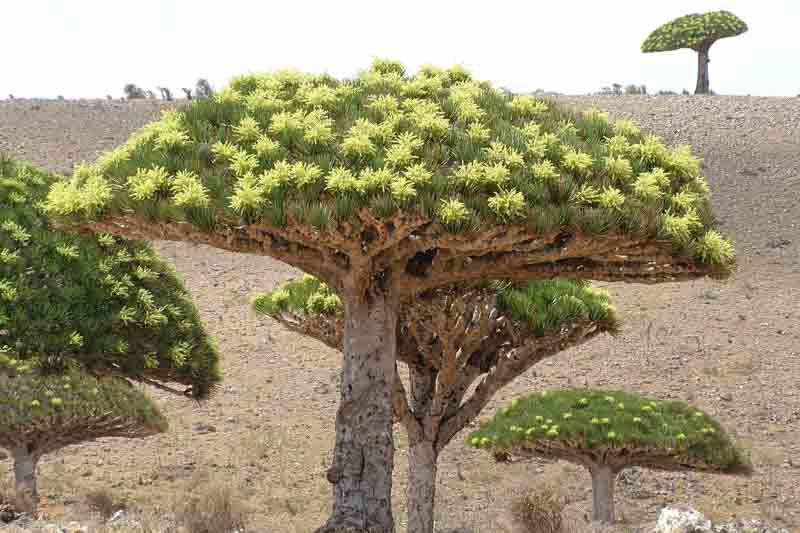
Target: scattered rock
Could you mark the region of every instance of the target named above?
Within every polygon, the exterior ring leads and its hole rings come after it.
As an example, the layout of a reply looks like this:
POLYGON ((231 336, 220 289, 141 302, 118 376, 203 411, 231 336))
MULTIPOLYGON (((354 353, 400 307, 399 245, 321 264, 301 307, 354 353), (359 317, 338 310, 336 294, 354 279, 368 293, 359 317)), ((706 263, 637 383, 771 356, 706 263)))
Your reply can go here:
POLYGON ((656 527, 653 533, 712 533, 712 523, 703 515, 691 507, 683 505, 677 506, 667 506, 660 513, 656 527))

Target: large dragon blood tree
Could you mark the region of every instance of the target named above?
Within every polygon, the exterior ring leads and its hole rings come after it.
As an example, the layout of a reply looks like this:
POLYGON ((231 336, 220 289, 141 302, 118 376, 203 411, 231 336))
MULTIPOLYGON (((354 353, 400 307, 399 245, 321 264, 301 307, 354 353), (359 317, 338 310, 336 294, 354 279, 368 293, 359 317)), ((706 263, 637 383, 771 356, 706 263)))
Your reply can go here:
POLYGON ((685 148, 671 149, 626 121, 612 125, 596 110, 580 116, 530 96, 512 96, 474 79, 462 68, 424 68, 411 77, 396 61, 376 60, 371 67, 349 81, 291 71, 240 76, 215 96, 169 112, 92 166, 51 188, 46 210, 69 224, 97 232, 204 243, 234 251, 273 256, 325 281, 341 297, 344 309, 342 386, 333 462, 326 475, 334 487, 333 513, 321 532, 343 527, 381 532, 394 530, 391 507, 392 415, 398 315, 402 302, 424 291, 459 282, 483 279, 531 280, 556 277, 652 283, 711 275, 724 276, 733 265, 733 247, 712 228, 707 189, 697 161, 685 148))
POLYGON ((543 392, 515 400, 469 437, 471 446, 488 449, 501 461, 511 461, 515 458, 540 457, 565 460, 585 467, 591 473, 593 493, 593 520, 612 524, 615 519, 614 492, 616 477, 622 470, 635 466, 667 471, 694 471, 720 474, 751 475, 753 466, 715 420, 704 412, 678 401, 658 401, 627 392, 584 389, 568 389, 543 392))
POLYGON ((706 94, 711 92, 708 67, 710 47, 719 39, 737 36, 748 30, 747 24, 732 13, 723 10, 697 14, 691 14, 677 18, 659 27, 651 33, 643 43, 641 49, 644 53, 672 51, 680 49, 691 49, 698 53, 698 68, 695 94, 706 94))
MULTIPOLYGON (((606 293, 588 286, 584 281, 542 280, 517 284, 484 283, 443 287, 420 294, 401 308, 397 335, 397 359, 408 366, 410 389, 407 393, 400 377, 395 376, 394 408, 396 417, 407 431, 409 440, 407 508, 408 512, 408 530, 417 533, 432 533, 434 529, 434 508, 438 457, 454 436, 475 419, 497 391, 542 360, 586 341, 603 332, 615 333, 617 318, 606 293)), ((343 349, 343 317, 340 300, 327 286, 309 275, 300 280, 288 282, 271 293, 259 295, 253 300, 254 309, 275 319, 289 328, 317 339, 339 351, 343 349)))
POLYGON ((36 498, 36 464, 42 455, 65 446, 107 436, 141 437, 165 430, 166 421, 146 396, 131 385, 131 381, 148 383, 169 391, 204 399, 220 379, 217 351, 207 335, 187 292, 170 267, 158 259, 149 245, 109 235, 81 236, 55 229, 43 212, 46 195, 55 176, 0 156, 0 383, 0 447, 7 448, 14 459, 18 489, 36 498), (182 391, 174 388, 175 382, 189 387, 182 391))

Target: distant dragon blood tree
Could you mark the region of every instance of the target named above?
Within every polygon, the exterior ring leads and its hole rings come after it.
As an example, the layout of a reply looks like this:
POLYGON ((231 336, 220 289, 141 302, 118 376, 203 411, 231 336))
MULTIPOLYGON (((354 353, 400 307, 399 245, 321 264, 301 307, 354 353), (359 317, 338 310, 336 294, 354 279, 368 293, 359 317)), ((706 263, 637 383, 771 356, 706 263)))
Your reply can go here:
POLYGON ((708 68, 710 47, 719 39, 740 35, 748 30, 747 25, 735 15, 727 11, 714 11, 701 14, 692 14, 680 17, 659 27, 648 36, 641 48, 643 53, 670 51, 687 48, 695 51, 698 55, 698 71, 696 89, 696 94, 706 94, 710 92, 710 86, 708 68))
POLYGON ((586 467, 592 476, 594 520, 610 523, 615 521, 614 500, 614 487, 617 474, 624 469, 634 466, 671 471, 694 471, 727 474, 751 474, 752 466, 715 420, 705 413, 679 401, 659 401, 620 391, 569 389, 543 392, 515 400, 468 438, 472 446, 489 450, 500 460, 509 460, 514 457, 540 457, 565 460, 586 467))
POLYGON ((55 177, 33 167, 0 157, 0 383, 0 447, 8 448, 15 460, 18 487, 36 497, 35 468, 41 455, 70 444, 107 436, 143 436, 164 430, 165 421, 148 399, 130 385, 132 380, 198 398, 205 398, 220 379, 217 351, 199 319, 196 310, 175 272, 155 256, 150 246, 107 235, 84 237, 56 230, 43 213, 43 201, 55 177), (183 391, 173 389, 170 383, 181 383, 189 387, 183 391))
POLYGON ((454 283, 485 279, 532 280, 553 277, 653 283, 711 275, 724 278, 733 266, 733 247, 713 228, 706 183, 688 148, 671 149, 629 122, 611 123, 597 110, 578 115, 530 96, 512 96, 474 79, 462 68, 424 68, 411 77, 398 62, 379 60, 350 81, 292 71, 240 76, 212 98, 196 101, 135 133, 127 143, 52 188, 45 208, 64 223, 101 233, 199 242, 234 251, 273 256, 323 280, 341 297, 344 309, 344 354, 341 403, 337 416, 335 454, 327 477, 334 487, 334 509, 323 531, 346 528, 384 532, 395 530, 391 510, 392 416, 398 316, 402 303, 417 294, 454 283))
MULTIPOLYGON (((542 360, 586 341, 600 333, 616 331, 617 320, 606 293, 592 288, 579 281, 545 280, 524 283, 518 286, 496 283, 435 289, 419 295, 400 309, 396 357, 409 368, 410 395, 397 375, 393 399, 395 416, 405 428, 409 436, 408 530, 417 533, 433 533, 437 462, 441 452, 454 436, 475 419, 497 391, 542 360)), ((253 301, 255 311, 271 316, 290 329, 315 338, 340 351, 343 347, 343 315, 339 298, 314 277, 307 276, 300 280, 290 282, 270 293, 257 296, 253 301)))

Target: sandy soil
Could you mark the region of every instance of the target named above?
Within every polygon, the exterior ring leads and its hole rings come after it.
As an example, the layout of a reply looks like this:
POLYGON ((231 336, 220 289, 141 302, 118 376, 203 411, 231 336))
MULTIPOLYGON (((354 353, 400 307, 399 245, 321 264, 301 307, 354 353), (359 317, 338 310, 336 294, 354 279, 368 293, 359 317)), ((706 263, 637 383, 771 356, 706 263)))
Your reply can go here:
MULTIPOLYGON (((537 366, 503 391, 485 411, 484 419, 515 395, 538 388, 577 385, 623 388, 661 397, 688 400, 718 416, 750 452, 758 473, 750 479, 629 470, 619 481, 618 506, 625 530, 654 519, 660 505, 689 502, 712 518, 763 517, 792 531, 800 528, 800 288, 800 98, 700 97, 561 97, 580 108, 595 104, 617 117, 629 117, 673 143, 690 143, 703 158, 723 230, 735 239, 740 260, 737 273, 724 283, 705 280, 655 286, 609 285, 625 323, 618 338, 603 338, 537 366)), ((307 532, 323 521, 329 506, 329 489, 323 475, 333 446, 339 355, 317 342, 290 333, 271 321, 255 318, 246 305, 250 293, 270 289, 298 273, 280 262, 181 243, 158 242, 156 247, 181 272, 224 356, 225 384, 220 394, 202 406, 155 392, 171 419, 170 433, 143 441, 109 440, 71 448, 47 458, 41 468, 41 484, 53 517, 81 518, 83 494, 95 487, 108 487, 157 513, 208 478, 231 482, 254 508, 254 532, 307 532)), ((135 128, 158 116, 158 102, 59 101, 0 101, 0 151, 60 172, 121 142, 135 128)), ((559 481, 572 498, 571 512, 582 515, 590 511, 589 477, 582 471, 563 464, 496 465, 486 454, 463 447, 457 438, 441 458, 437 525, 442 532, 462 526, 465 531, 488 533, 500 530, 498 519, 515 493, 545 476, 559 481)), ((405 436, 398 430, 395 483, 398 530, 404 531, 405 436)))

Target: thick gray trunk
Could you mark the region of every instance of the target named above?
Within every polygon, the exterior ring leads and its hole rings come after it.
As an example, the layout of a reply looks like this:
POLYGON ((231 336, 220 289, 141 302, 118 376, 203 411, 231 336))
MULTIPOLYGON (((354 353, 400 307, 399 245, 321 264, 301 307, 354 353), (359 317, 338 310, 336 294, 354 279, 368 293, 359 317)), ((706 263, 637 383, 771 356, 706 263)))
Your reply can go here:
POLYGON ((328 472, 328 479, 333 485, 334 503, 332 513, 327 523, 317 531, 323 533, 343 530, 375 533, 389 533, 395 531, 391 503, 393 459, 394 450, 392 430, 393 422, 392 395, 394 384, 397 317, 393 303, 379 297, 368 302, 345 298, 344 355, 341 383, 341 403, 336 422, 336 440, 333 463, 328 472))
POLYGON ((595 465, 590 470, 592 479, 593 497, 593 520, 605 523, 613 524, 615 521, 614 498, 614 488, 617 472, 610 467, 605 465, 595 465))
POLYGON ((434 533, 434 514, 437 466, 437 456, 434 442, 424 440, 410 446, 409 451, 407 502, 408 510, 408 531, 415 533, 434 533))
POLYGON ((698 51, 698 67, 697 80, 695 94, 708 94, 710 90, 709 72, 708 63, 710 62, 709 55, 709 51, 710 45, 700 48, 698 51))
POLYGON ((34 504, 38 498, 37 483, 37 469, 38 457, 24 449, 11 450, 14 460, 14 467, 16 490, 18 494, 30 499, 34 504))

